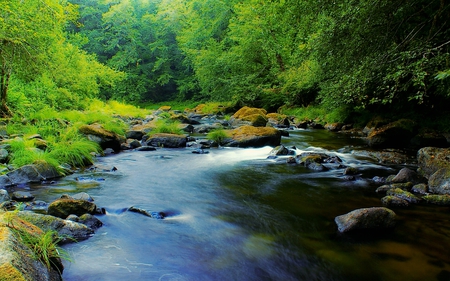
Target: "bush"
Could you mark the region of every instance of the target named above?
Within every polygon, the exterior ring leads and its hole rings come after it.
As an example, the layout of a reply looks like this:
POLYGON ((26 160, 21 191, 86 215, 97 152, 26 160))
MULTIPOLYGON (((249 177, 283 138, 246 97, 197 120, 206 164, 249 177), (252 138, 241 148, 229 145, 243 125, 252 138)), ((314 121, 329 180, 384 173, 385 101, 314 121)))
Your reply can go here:
POLYGON ((183 130, 179 127, 180 123, 176 121, 163 119, 165 120, 160 120, 156 121, 156 127, 148 134, 151 135, 162 133, 173 134, 182 135, 184 134, 183 130))
POLYGON ((207 139, 215 142, 220 145, 223 144, 224 140, 230 137, 224 129, 215 129, 207 134, 207 139))

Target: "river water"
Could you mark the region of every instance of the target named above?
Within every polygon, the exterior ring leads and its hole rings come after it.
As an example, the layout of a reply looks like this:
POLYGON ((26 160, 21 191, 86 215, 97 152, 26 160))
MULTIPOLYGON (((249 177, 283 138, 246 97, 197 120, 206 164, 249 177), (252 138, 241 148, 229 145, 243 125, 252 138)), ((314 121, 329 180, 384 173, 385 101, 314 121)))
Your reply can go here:
POLYGON ((51 201, 66 193, 88 192, 94 199, 97 205, 106 209, 108 214, 98 217, 105 224, 88 240, 64 246, 74 261, 65 263, 64 281, 86 280, 162 280, 374 280, 450 280, 450 217, 449 208, 420 205, 402 209, 393 209, 399 217, 399 223, 393 231, 386 234, 350 236, 338 234, 333 218, 358 208, 380 206, 381 195, 374 193, 377 186, 371 180, 375 175, 384 176, 397 173, 401 167, 377 164, 373 159, 357 157, 351 152, 365 147, 360 139, 321 130, 298 130, 282 140, 286 146, 295 145, 298 153, 305 151, 316 151, 339 156, 347 166, 357 167, 361 174, 356 181, 344 180, 342 168, 323 172, 315 172, 298 165, 287 164, 284 158, 266 159, 272 147, 252 149, 229 148, 211 149, 208 154, 193 154, 191 149, 161 149, 149 152, 126 152, 99 159, 99 164, 116 167, 117 171, 109 173, 82 173, 67 177, 52 185, 33 191, 39 199, 51 201), (169 217, 159 220, 123 210, 132 206, 150 211, 165 212, 169 217), (82 182, 74 179, 79 176, 92 177, 94 181, 82 182))

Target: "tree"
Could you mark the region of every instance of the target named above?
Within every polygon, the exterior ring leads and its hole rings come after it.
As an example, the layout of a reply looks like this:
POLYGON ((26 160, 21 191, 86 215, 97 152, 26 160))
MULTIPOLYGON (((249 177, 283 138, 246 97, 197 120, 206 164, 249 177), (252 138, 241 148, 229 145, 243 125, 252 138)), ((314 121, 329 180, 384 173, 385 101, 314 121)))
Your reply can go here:
POLYGON ((1 93, 0 100, 0 114, 4 117, 10 117, 12 113, 7 105, 9 85, 13 74, 24 79, 31 79, 33 75, 43 70, 48 62, 48 50, 55 44, 57 44, 64 40, 64 29, 67 21, 74 18, 75 13, 74 6, 64 1, 48 0, 42 0, 38 1, 32 0, 0 0, 0 89, 1 93))

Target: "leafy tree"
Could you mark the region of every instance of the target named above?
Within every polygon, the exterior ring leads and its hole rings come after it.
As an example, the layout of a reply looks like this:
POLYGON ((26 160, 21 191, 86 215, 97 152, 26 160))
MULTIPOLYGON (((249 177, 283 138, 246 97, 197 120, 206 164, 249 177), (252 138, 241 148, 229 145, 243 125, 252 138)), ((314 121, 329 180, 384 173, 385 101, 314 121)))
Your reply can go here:
POLYGON ((11 116, 11 112, 7 105, 9 85, 13 74, 28 80, 36 73, 41 72, 48 61, 48 48, 64 39, 64 29, 66 21, 73 18, 74 14, 74 6, 64 1, 41 0, 43 1, 25 0, 21 1, 17 0, 0 0, 0 98, 0 114, 5 117, 11 116))

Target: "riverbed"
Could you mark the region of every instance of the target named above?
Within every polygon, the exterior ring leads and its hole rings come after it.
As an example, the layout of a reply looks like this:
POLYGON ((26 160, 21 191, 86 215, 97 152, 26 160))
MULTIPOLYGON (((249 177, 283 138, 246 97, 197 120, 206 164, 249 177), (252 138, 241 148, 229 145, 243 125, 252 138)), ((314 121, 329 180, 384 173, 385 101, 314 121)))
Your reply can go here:
POLYGON ((98 164, 118 168, 113 172, 80 172, 49 185, 32 187, 36 198, 50 202, 65 193, 87 192, 94 198, 97 205, 106 209, 106 214, 98 217, 104 224, 91 239, 63 246, 74 261, 65 261, 64 280, 109 280, 294 280, 450 280, 450 208, 418 205, 403 209, 393 209, 399 217, 397 228, 388 233, 358 236, 339 235, 334 221, 335 217, 358 208, 381 206, 380 195, 374 191, 379 185, 372 181, 372 177, 396 174, 402 166, 382 165, 372 158, 357 156, 354 151, 366 148, 364 141, 356 137, 319 130, 295 130, 281 141, 287 146, 295 146, 295 152, 314 151, 339 156, 346 166, 356 167, 361 172, 355 180, 348 180, 343 175, 343 169, 333 169, 323 172, 312 171, 300 165, 286 163, 286 157, 267 158, 272 148, 213 148, 206 154, 193 154, 191 149, 160 149, 144 152, 129 151, 98 159, 98 164), (125 210, 132 206, 154 212, 162 212, 168 216, 159 220, 125 210), (77 182, 76 177, 91 179, 77 182))

